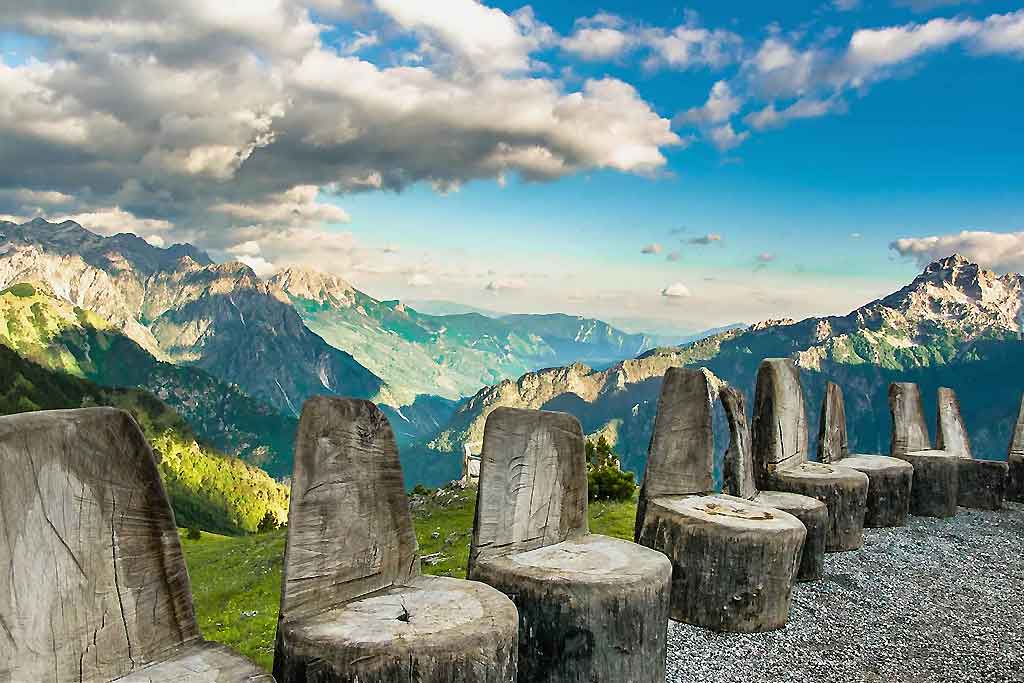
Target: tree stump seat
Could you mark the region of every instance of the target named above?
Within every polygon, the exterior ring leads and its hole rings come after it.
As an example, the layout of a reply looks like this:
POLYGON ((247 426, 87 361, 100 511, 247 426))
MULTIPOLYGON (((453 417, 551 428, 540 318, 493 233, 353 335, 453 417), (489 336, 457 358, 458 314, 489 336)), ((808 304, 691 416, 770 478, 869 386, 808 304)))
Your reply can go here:
POLYGON ((671 616, 675 620, 716 631, 746 633, 776 630, 785 626, 790 608, 791 591, 806 530, 794 515, 734 496, 715 494, 700 496, 664 496, 648 500, 645 521, 640 533, 640 542, 666 554, 673 563, 671 616))
POLYGON ((834 464, 865 474, 869 480, 864 523, 865 528, 883 528, 905 526, 909 514, 914 472, 914 466, 907 461, 883 455, 852 454, 834 462, 834 464))
POLYGON ((1006 461, 984 460, 975 458, 957 397, 952 389, 941 386, 938 390, 938 425, 937 448, 956 455, 958 459, 958 505, 963 507, 990 510, 1001 510, 1006 493, 1009 468, 1006 461))
POLYGON ((522 683, 572 683, 588 681, 664 683, 672 565, 662 553, 621 540, 588 533, 585 443, 579 422, 569 414, 498 407, 487 417, 481 459, 481 473, 468 575, 498 589, 513 599, 519 614, 518 680, 522 683))
POLYGON ((274 683, 273 677, 261 670, 246 658, 241 656, 222 645, 207 641, 195 641, 181 646, 164 655, 162 661, 138 670, 123 677, 116 679, 117 683, 223 683, 228 681, 239 683, 274 683))
POLYGON ((1008 466, 1007 499, 1019 502, 1024 502, 1024 398, 1022 398, 1021 407, 1016 421, 1008 451, 1008 466))
POLYGON ((848 551, 862 548, 869 479, 864 473, 832 464, 809 461, 809 440, 805 402, 798 369, 792 359, 771 358, 763 360, 757 372, 754 414, 752 426, 752 450, 757 488, 800 494, 818 499, 826 504, 829 517, 825 543, 826 552, 848 551))
POLYGON ((295 670, 303 670, 299 678, 308 681, 349 681, 355 682, 419 681, 424 660, 430 663, 431 681, 514 681, 516 652, 509 645, 515 641, 516 609, 505 596, 481 583, 441 577, 418 576, 407 585, 394 585, 314 616, 281 624, 282 636, 289 646, 289 672, 283 679, 293 680, 295 670), (484 672, 479 679, 476 670, 484 672))
POLYGON ((904 382, 894 382, 889 387, 889 402, 892 425, 890 456, 904 460, 912 465, 914 470, 910 504, 910 515, 946 518, 956 515, 959 490, 959 465, 957 456, 944 450, 933 449, 924 416, 919 389, 916 384, 904 382))
POLYGON ((293 483, 273 673, 280 683, 512 683, 516 680, 518 617, 513 603, 502 593, 481 583, 423 575, 393 431, 379 407, 368 401, 314 396, 304 404, 296 442, 293 483))
POLYGON ((89 408, 72 410, 42 411, 0 417, 0 581, 0 681, 47 683, 119 681, 157 683, 272 683, 273 679, 248 660, 222 646, 203 641, 193 610, 191 587, 174 517, 151 449, 135 420, 128 413, 110 408, 89 408))

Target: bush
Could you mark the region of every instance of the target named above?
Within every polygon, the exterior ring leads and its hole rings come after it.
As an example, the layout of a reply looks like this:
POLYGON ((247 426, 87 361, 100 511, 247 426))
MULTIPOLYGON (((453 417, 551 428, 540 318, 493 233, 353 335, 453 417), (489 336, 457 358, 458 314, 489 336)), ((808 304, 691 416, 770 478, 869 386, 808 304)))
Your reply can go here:
POLYGON ((187 536, 188 540, 200 540, 202 535, 201 531, 197 526, 193 526, 188 529, 187 536))
POLYGON ((588 494, 591 500, 627 500, 632 497, 636 487, 635 476, 632 472, 623 472, 620 468, 619 460, 603 435, 595 442, 588 440, 586 444, 587 469, 588 473, 588 494))
POLYGON ((412 489, 411 493, 415 495, 426 496, 431 494, 431 490, 422 484, 416 484, 416 486, 412 489))

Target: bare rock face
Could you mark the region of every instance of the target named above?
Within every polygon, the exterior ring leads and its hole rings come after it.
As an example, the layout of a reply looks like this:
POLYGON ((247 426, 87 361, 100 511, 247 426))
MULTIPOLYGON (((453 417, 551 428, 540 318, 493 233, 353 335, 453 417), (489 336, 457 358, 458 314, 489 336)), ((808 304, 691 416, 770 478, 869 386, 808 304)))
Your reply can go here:
POLYGON ((315 397, 305 404, 298 433, 274 670, 278 683, 333 682, 358 683, 412 682, 423 683, 511 683, 516 677, 517 614, 514 605, 502 594, 480 583, 420 575, 420 560, 404 488, 396 443, 388 419, 369 401, 315 397))
POLYGON ((826 550, 832 552, 858 549, 863 543, 863 529, 869 480, 864 474, 842 466, 809 461, 807 421, 803 392, 797 367, 791 359, 764 359, 758 370, 755 398, 755 411, 752 428, 752 446, 758 488, 799 494, 816 498, 827 505, 829 517, 826 550))
POLYGON ((633 681, 639 683, 662 683, 665 676, 671 564, 661 553, 624 541, 588 533, 584 437, 579 422, 568 414, 501 407, 490 414, 486 423, 481 460, 481 475, 468 574, 510 595, 519 611, 519 682, 633 681))
POLYGON ((889 400, 892 428, 891 455, 909 462, 915 468, 911 494, 910 513, 914 515, 945 518, 956 515, 959 486, 959 463, 956 456, 941 450, 932 450, 924 415, 919 390, 916 384, 899 382, 889 385, 889 400))
POLYGON ((1024 397, 1022 402, 1009 448, 1008 457, 1009 472, 1007 497, 1011 500, 1020 502, 1024 501, 1024 397))
POLYGON ((52 682, 130 680, 208 683, 223 681, 272 681, 251 663, 223 647, 203 642, 194 616, 189 580, 172 513, 152 453, 137 424, 128 414, 108 407, 75 410, 39 412, 0 417, 0 514, 5 529, 0 539, 0 626, 0 680, 52 682))
POLYGON ((938 448, 959 458, 958 467, 959 477, 957 501, 963 507, 993 510, 1001 509, 1006 493, 1009 468, 1007 463, 995 461, 975 459, 956 395, 952 389, 941 387, 938 391, 938 419, 937 444, 938 448))
POLYGON ((844 400, 840 386, 828 381, 820 415, 818 455, 820 462, 843 466, 865 474, 869 480, 869 484, 864 525, 870 528, 905 526, 909 513, 914 471, 913 466, 903 460, 887 456, 858 454, 851 456, 849 452, 844 400))
MULTIPOLYGON (((788 617, 792 583, 796 575, 806 534, 805 526, 793 515, 736 497, 713 493, 711 475, 713 463, 712 409, 714 393, 708 372, 702 369, 674 368, 667 373, 662 389, 647 470, 640 496, 636 529, 637 542, 666 554, 672 562, 671 618, 717 631, 750 632, 782 629, 788 617)), ((729 483, 756 496, 750 477, 749 458, 745 458, 743 437, 739 435, 730 446, 731 456, 725 466, 729 483)), ((730 424, 746 426, 741 404, 731 402, 730 424)), ((737 400, 738 391, 727 395, 737 400)))

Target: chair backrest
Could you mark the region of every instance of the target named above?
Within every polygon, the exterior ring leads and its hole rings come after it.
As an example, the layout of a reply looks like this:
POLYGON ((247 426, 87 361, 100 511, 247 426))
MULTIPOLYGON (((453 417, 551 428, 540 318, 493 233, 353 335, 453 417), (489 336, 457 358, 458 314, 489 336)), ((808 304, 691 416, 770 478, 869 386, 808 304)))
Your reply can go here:
POLYGON ((199 636, 191 599, 191 589, 173 515, 151 450, 135 421, 125 412, 109 408, 33 412, 0 418, 0 567, 0 681, 110 681, 156 660, 171 648, 199 636))
POLYGON ((1024 458, 1024 397, 1022 397, 1021 406, 1019 410, 1009 448, 1008 457, 1013 457, 1024 458))
POLYGON ((481 469, 474 528, 469 563, 471 572, 475 562, 532 550, 561 542, 571 537, 588 534, 586 453, 582 429, 575 417, 564 413, 503 407, 492 411, 486 420, 481 458, 481 469))
POLYGON ((824 463, 832 463, 849 456, 849 451, 844 400, 842 390, 836 383, 827 382, 820 415, 818 439, 818 461, 824 463))
POLYGON ((939 387, 937 394, 937 427, 936 448, 963 458, 972 459, 973 455, 968 434, 962 417, 958 400, 953 390, 945 387, 939 387))
POLYGON ((752 500, 758 495, 754 474, 751 447, 750 431, 746 415, 745 402, 742 392, 733 387, 724 386, 719 393, 729 423, 730 443, 725 453, 724 474, 725 491, 735 496, 752 500))
POLYGON ((762 361, 757 374, 752 432, 752 450, 755 472, 759 485, 764 485, 764 478, 773 471, 799 465, 808 460, 808 426, 802 387, 798 369, 791 359, 773 358, 762 361))
POLYGON ((662 386, 640 495, 647 500, 658 496, 704 494, 714 491, 713 467, 714 463, 714 448, 712 422, 713 392, 710 380, 705 370, 677 367, 666 370, 662 386))
POLYGON ((914 383, 896 382, 890 385, 888 398, 891 418, 891 440, 890 455, 896 457, 911 452, 931 449, 931 445, 918 386, 914 383))
POLYGON ((390 424, 379 408, 370 401, 319 396, 307 400, 303 407, 296 443, 280 614, 281 621, 301 619, 345 604, 375 591, 395 585, 404 585, 420 573, 418 550, 405 493, 397 445, 390 424))

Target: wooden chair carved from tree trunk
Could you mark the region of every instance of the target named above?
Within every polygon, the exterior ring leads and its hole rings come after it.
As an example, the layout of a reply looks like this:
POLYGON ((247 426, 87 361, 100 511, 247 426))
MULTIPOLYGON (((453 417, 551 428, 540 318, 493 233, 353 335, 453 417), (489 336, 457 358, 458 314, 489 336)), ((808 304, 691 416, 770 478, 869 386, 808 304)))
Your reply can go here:
POLYGON ((136 422, 126 413, 109 407, 27 413, 0 418, 0 515, 4 528, 0 541, 0 667, 0 680, 51 683, 89 681, 215 683, 273 681, 245 658, 220 645, 203 641, 194 615, 190 584, 174 519, 152 452, 136 422))
POLYGON ((756 486, 750 447, 751 440, 743 393, 733 387, 723 386, 719 391, 719 397, 724 407, 729 423, 730 443, 725 455, 724 468, 724 491, 732 495, 759 503, 791 514, 803 523, 807 531, 796 580, 805 582, 820 579, 824 573, 824 558, 828 525, 828 510, 825 503, 805 495, 778 491, 759 491, 756 486))
POLYGON ((588 530, 588 495, 584 439, 579 422, 569 414, 499 407, 488 416, 485 427, 475 523, 469 563, 469 576, 498 588, 514 599, 520 615, 519 682, 554 682, 662 683, 665 675, 671 565, 662 554, 623 540, 592 534, 588 530))
POLYGON ((1024 502, 1024 398, 1022 398, 1021 405, 1012 435, 1008 453, 1008 464, 1009 470, 1007 492, 1007 498, 1013 501, 1024 502))
POLYGON ((898 382, 891 384, 889 390, 889 404, 892 424, 891 443, 891 456, 907 461, 913 466, 914 472, 910 506, 910 515, 944 518, 954 516, 957 511, 959 484, 959 464, 956 456, 945 451, 932 448, 918 386, 912 383, 898 382))
POLYGON ((638 508, 635 536, 637 542, 666 554, 673 563, 671 614, 673 619, 717 631, 734 632, 759 632, 782 628, 788 619, 793 581, 797 573, 807 529, 791 514, 739 497, 715 493, 713 475, 714 456, 712 415, 713 389, 707 373, 703 369, 671 368, 665 373, 638 508))
POLYGON ((421 575, 419 557, 394 436, 386 417, 372 402, 315 396, 304 404, 298 431, 274 670, 279 683, 511 683, 516 677, 518 618, 513 604, 503 594, 479 582, 421 575))
POLYGON ((827 504, 829 517, 825 551, 832 552, 859 549, 863 543, 863 529, 869 480, 863 473, 842 466, 809 461, 808 426, 803 391, 797 366, 791 359, 765 359, 760 365, 757 376, 752 434, 752 448, 756 481, 759 488, 797 493, 818 499, 827 504))
POLYGON ((865 519, 865 526, 870 528, 897 527, 905 525, 909 514, 914 472, 913 466, 904 460, 884 455, 850 454, 843 393, 837 384, 828 381, 821 409, 819 428, 818 455, 819 461, 849 468, 864 473, 869 479, 865 519))
POLYGON ((974 457, 966 427, 963 421, 958 400, 953 389, 939 387, 938 392, 938 411, 937 448, 957 456, 959 478, 957 500, 959 506, 978 509, 997 510, 1002 508, 1007 489, 1008 469, 1007 462, 979 459, 974 457))

